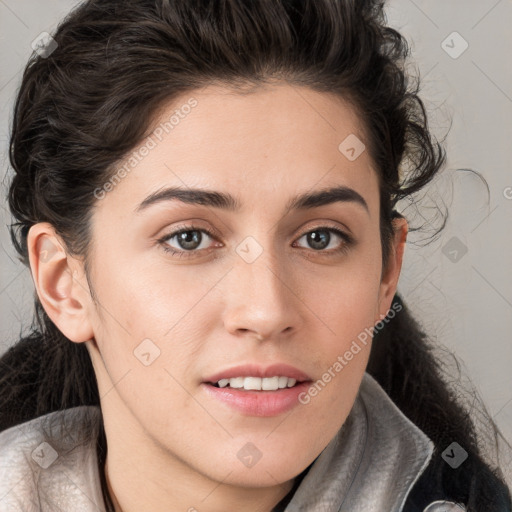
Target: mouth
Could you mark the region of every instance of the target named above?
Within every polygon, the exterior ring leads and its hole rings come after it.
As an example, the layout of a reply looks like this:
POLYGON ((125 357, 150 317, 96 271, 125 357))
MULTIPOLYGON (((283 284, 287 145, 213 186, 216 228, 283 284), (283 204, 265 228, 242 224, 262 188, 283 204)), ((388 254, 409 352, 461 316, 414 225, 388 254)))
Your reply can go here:
POLYGON ((227 406, 230 410, 234 410, 244 415, 264 417, 275 416, 290 410, 298 405, 301 393, 306 392, 313 380, 303 372, 291 366, 283 364, 276 364, 267 368, 251 365, 240 366, 223 371, 205 379, 200 385, 207 396, 214 399, 214 404, 219 404, 223 407, 227 406))

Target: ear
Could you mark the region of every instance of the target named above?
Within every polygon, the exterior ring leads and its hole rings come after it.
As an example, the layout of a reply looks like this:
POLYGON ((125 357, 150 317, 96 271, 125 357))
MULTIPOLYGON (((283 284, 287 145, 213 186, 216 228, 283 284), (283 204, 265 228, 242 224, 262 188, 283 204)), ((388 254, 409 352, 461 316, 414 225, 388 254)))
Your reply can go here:
POLYGON ((392 220, 394 233, 389 255, 387 268, 383 269, 381 281, 379 289, 378 311, 379 317, 375 319, 375 324, 387 315, 392 303, 393 298, 396 292, 398 281, 400 275, 408 230, 408 224, 406 219, 401 216, 392 220))
POLYGON ((47 314, 60 331, 69 339, 74 342, 82 342, 91 339, 94 335, 88 314, 90 310, 91 300, 89 288, 82 264, 67 254, 64 244, 50 223, 44 222, 32 225, 27 236, 27 246, 32 276, 39 299, 47 314))

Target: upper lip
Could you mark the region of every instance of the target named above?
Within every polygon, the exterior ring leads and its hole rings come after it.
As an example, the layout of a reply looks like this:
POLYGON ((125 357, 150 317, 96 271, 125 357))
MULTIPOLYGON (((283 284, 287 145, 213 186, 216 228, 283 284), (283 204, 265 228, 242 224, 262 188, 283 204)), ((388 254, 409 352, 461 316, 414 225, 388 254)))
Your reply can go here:
POLYGON ((204 379, 204 382, 208 382, 215 383, 222 379, 226 379, 238 377, 258 377, 262 378, 266 377, 283 376, 294 379, 299 382, 306 381, 310 381, 311 379, 306 373, 290 365, 283 363, 276 363, 265 367, 257 364, 248 364, 236 366, 223 370, 204 379))

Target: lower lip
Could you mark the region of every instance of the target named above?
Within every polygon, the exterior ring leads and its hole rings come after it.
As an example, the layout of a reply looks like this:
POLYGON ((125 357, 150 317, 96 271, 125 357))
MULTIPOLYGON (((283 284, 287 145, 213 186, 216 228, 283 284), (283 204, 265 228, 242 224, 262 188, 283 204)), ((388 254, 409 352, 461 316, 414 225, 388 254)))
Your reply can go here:
POLYGON ((223 388, 219 388, 207 383, 201 384, 208 395, 225 403, 242 413, 247 415, 265 417, 275 416, 284 413, 291 409, 299 403, 298 396, 309 388, 311 382, 302 382, 292 387, 280 389, 273 391, 263 391, 238 389, 227 387, 223 388))

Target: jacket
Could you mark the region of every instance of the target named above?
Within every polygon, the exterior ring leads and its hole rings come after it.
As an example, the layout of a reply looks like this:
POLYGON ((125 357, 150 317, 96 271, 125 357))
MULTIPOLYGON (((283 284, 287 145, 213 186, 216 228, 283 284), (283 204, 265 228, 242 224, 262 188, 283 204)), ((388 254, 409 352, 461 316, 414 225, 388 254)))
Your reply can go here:
MULTIPOLYGON (((435 512, 464 512, 464 505, 442 499, 435 499, 420 510, 409 504, 408 497, 432 458, 434 443, 403 414, 375 380, 365 372, 356 400, 346 421, 331 441, 301 476, 291 493, 280 503, 275 511, 294 512, 435 512)), ((0 433, 0 512, 56 512, 105 512, 96 447, 102 413, 98 406, 81 406, 51 413, 10 428, 0 433)))

